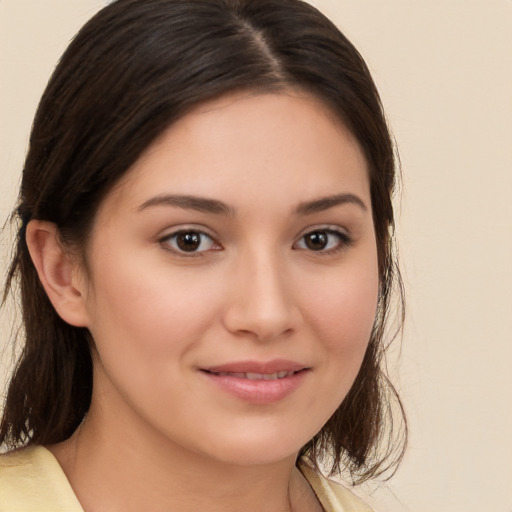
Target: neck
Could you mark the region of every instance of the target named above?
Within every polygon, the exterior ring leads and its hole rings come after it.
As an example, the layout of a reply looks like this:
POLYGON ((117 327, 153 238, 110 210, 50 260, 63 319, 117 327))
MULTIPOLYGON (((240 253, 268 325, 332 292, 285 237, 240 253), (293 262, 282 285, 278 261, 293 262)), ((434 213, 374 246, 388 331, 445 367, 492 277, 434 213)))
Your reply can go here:
POLYGON ((295 512, 321 510, 312 490, 295 466, 295 456, 267 464, 232 464, 212 459, 177 446, 157 433, 141 427, 134 422, 126 423, 120 422, 117 428, 105 429, 104 419, 92 406, 88 417, 71 438, 58 445, 49 447, 61 465, 85 512, 98 512, 103 510, 128 512, 145 510, 149 503, 152 512, 185 512, 201 510, 207 512, 257 512, 295 512))

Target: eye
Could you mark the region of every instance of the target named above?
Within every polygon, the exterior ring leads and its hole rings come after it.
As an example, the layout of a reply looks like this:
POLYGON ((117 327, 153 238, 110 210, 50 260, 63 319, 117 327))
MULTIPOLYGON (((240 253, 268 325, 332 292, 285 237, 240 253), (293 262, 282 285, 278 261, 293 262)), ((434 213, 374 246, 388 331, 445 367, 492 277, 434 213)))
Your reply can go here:
POLYGON ((303 249, 318 252, 331 253, 340 250, 350 244, 351 240, 347 234, 333 229, 320 229, 309 232, 302 236, 300 240, 294 245, 294 248, 303 249))
POLYGON ((169 235, 160 240, 161 243, 170 246, 170 250, 179 253, 199 254, 211 250, 219 250, 220 246, 207 234, 201 231, 195 230, 180 230, 169 235))

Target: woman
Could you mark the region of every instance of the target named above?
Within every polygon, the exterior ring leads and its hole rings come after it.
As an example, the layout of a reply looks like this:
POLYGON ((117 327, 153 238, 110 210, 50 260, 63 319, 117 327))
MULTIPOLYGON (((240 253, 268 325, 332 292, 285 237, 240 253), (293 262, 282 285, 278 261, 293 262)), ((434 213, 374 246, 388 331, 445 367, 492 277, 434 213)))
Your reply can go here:
POLYGON ((382 473, 400 459, 401 443, 381 446, 390 412, 381 362, 386 315, 396 275, 392 252, 393 213, 391 199, 395 178, 393 147, 377 92, 362 58, 344 36, 314 8, 297 0, 118 0, 102 10, 82 29, 63 56, 43 96, 34 122, 16 214, 21 226, 7 286, 20 281, 26 344, 9 387, 0 433, 0 442, 15 450, 0 462, 1 510, 141 510, 237 510, 256 511, 369 510, 352 493, 320 476, 318 463, 327 463, 332 474, 345 470, 358 482, 382 473))

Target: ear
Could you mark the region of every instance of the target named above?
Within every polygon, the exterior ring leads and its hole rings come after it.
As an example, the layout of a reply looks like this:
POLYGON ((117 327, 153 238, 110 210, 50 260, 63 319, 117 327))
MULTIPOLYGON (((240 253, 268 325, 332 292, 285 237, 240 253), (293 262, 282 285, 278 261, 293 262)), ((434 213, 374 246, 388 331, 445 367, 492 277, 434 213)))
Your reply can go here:
POLYGON ((85 300, 85 282, 77 264, 63 248, 56 225, 50 222, 37 220, 33 220, 28 223, 26 231, 26 240, 29 251, 40 280, 50 300, 60 317, 69 324, 79 327, 87 327, 88 321, 85 300))

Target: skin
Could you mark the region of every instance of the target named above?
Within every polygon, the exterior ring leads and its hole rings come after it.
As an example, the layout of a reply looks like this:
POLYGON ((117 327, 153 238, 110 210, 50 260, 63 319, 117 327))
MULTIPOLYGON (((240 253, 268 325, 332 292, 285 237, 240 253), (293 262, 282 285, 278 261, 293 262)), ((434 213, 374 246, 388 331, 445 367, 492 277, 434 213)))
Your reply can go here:
POLYGON ((367 166, 359 145, 321 102, 301 92, 230 95, 201 105, 167 130, 146 152, 100 205, 86 253, 87 269, 59 248, 54 225, 40 221, 30 222, 26 237, 42 281, 59 314, 68 322, 89 328, 94 340, 94 386, 90 412, 78 431, 67 441, 50 447, 66 474, 85 511, 141 511, 150 503, 152 511, 314 511, 322 508, 294 463, 299 449, 317 433, 345 397, 360 367, 374 322, 379 281, 367 166), (283 398, 269 404, 234 396, 211 381, 203 369, 236 361, 264 362, 277 359, 294 361, 305 367, 300 384, 283 398), (160 200, 164 194, 206 198, 223 202, 230 212, 218 214, 160 200), (197 252, 181 251, 176 231, 203 232, 197 252), (298 205, 341 194, 345 199, 307 210, 298 205), (307 245, 320 236, 327 246, 307 245))

